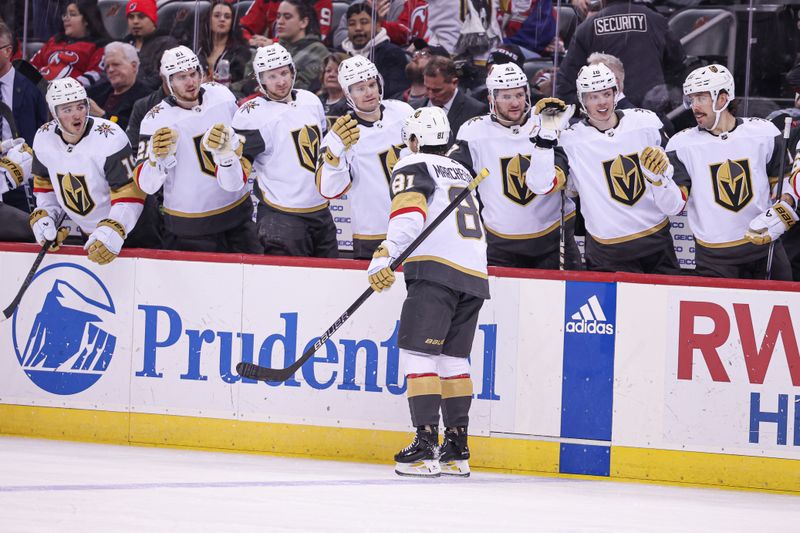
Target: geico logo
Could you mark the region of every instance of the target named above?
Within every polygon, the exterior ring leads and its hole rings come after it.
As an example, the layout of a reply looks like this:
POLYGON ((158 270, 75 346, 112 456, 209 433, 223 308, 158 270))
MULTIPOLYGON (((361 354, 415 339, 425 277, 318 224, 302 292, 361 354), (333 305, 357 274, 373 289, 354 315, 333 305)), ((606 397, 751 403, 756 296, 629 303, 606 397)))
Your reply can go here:
POLYGON ((573 333, 603 334, 610 335, 614 333, 614 329, 613 324, 601 322, 589 321, 571 321, 566 323, 566 332, 573 333))
POLYGON ((689 252, 691 253, 695 253, 695 246, 694 248, 693 246, 689 248, 689 252))
POLYGON ((693 235, 689 234, 677 234, 679 235, 674 235, 673 238, 675 240, 685 240, 689 241, 694 240, 694 239, 693 235))
POLYGON ((681 246, 675 246, 674 248, 676 253, 678 253, 683 252, 683 247, 681 246))
POLYGON ((682 265, 694 265, 696 264, 694 259, 679 259, 679 264, 682 265))
POLYGON ((672 228, 684 228, 685 226, 686 225, 682 222, 673 222, 671 225, 672 228))
MULTIPOLYGON (((319 337, 299 338, 300 314, 295 312, 279 314, 283 324, 281 331, 257 337, 254 333, 185 328, 183 317, 177 310, 167 306, 139 305, 138 310, 144 313, 143 338, 133 340, 136 347, 135 374, 138 378, 191 380, 201 382, 210 381, 209 370, 226 383, 257 384, 255 380, 244 380, 233 370, 238 361, 255 362, 263 366, 285 367, 293 363, 303 353, 319 341, 319 337)), ((284 382, 265 384, 271 387, 308 387, 321 390, 330 388, 349 391, 381 392, 385 389, 392 395, 405 394, 405 381, 400 369, 400 350, 397 344, 399 321, 397 321, 386 339, 360 338, 346 338, 328 339, 296 375, 284 382)), ((495 392, 497 324, 479 324, 474 344, 472 366, 482 377, 478 399, 499 400, 500 396, 495 392)))
POLYGON ((343 210, 343 206, 339 205, 330 205, 329 207, 330 211, 341 211, 343 210))
POLYGON ((334 217, 334 222, 337 223, 349 223, 351 222, 351 218, 349 217, 334 217))

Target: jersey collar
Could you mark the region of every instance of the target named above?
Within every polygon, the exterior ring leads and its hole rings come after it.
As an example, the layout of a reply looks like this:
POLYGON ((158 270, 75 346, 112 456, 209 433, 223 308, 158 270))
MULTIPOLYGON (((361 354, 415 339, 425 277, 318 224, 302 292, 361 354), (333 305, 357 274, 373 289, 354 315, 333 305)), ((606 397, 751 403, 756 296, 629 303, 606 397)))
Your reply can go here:
POLYGON ((351 110, 351 116, 356 120, 358 124, 367 127, 372 127, 382 121, 384 117, 385 107, 383 104, 380 104, 380 118, 373 122, 368 121, 361 118, 355 111, 356 110, 351 110))
POLYGON ((65 140, 63 136, 63 132, 57 124, 56 126, 55 133, 57 134, 64 144, 69 145, 75 146, 82 140, 89 135, 93 126, 94 120, 90 117, 88 117, 86 127, 85 125, 84 131, 80 138, 74 143, 69 143, 65 140))

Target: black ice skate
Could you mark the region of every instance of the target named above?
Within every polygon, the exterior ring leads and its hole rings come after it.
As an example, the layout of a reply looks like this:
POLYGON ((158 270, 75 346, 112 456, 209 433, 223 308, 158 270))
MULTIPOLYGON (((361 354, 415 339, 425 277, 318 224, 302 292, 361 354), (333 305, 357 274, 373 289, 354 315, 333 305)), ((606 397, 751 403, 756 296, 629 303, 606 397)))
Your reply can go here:
POLYGON ((425 477, 439 477, 441 472, 439 463, 438 442, 438 428, 432 428, 428 426, 420 426, 412 443, 395 455, 396 465, 395 472, 402 476, 425 477))
POLYGON ((467 442, 467 427, 458 427, 454 428, 446 428, 444 435, 444 441, 441 447, 439 460, 440 464, 441 474, 448 475, 466 477, 470 476, 470 471, 468 461, 470 454, 467 442))

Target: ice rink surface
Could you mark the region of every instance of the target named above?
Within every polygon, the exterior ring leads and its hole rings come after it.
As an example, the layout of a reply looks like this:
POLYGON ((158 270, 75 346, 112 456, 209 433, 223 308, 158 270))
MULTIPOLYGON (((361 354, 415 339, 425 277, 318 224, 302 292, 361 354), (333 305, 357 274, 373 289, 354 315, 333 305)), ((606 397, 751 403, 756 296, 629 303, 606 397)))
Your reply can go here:
POLYGON ((495 474, 476 472, 468 479, 398 479, 390 466, 346 463, 253 455, 0 437, 0 530, 4 533, 35 532, 120 532, 356 531, 461 532, 471 531, 582 532, 761 532, 794 530, 800 522, 800 498, 789 495, 590 480, 495 474))

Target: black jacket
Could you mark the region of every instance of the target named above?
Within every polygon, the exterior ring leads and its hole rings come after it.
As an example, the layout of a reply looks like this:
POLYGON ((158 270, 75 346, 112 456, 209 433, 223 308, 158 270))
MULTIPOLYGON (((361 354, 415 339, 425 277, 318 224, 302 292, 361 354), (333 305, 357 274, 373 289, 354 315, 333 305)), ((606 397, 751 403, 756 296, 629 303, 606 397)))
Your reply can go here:
MULTIPOLYGON (((180 44, 176 38, 161 30, 158 30, 144 39, 142 47, 139 51, 139 59, 140 63, 137 76, 137 80, 142 82, 145 86, 152 90, 156 89, 161 85, 160 76, 160 62, 163 52, 168 49, 176 47, 180 44)), ((132 35, 127 35, 123 41, 135 46, 135 40, 132 35)))
POLYGON ((134 103, 132 112, 131 112, 126 131, 128 137, 134 154, 137 154, 141 147, 139 147, 139 136, 141 123, 146 113, 157 104, 163 100, 166 96, 161 87, 145 97, 141 98, 134 103))
POLYGON ((456 135, 462 124, 472 118, 488 113, 488 105, 477 100, 467 95, 459 89, 455 97, 448 113, 448 120, 453 134, 456 135))
POLYGON ((577 73, 586 63, 588 56, 594 52, 602 52, 616 56, 622 61, 626 71, 625 84, 625 93, 635 106, 641 107, 649 90, 665 83, 665 76, 682 76, 685 54, 679 41, 669 30, 667 19, 650 8, 623 0, 608 0, 608 6, 583 22, 577 29, 574 37, 568 48, 566 57, 560 68, 557 83, 557 95, 570 103, 577 103, 576 84, 577 73))
POLYGON ((108 99, 113 93, 113 88, 110 82, 106 81, 94 86, 87 91, 87 96, 95 101, 106 113, 102 118, 115 121, 124 131, 127 128, 128 122, 134 106, 135 102, 141 98, 148 96, 152 91, 147 88, 144 84, 137 80, 126 92, 122 94, 114 107, 110 108, 107 104, 108 99))

